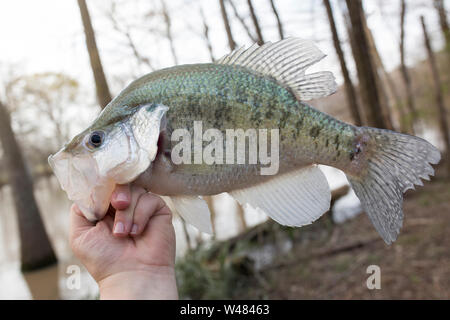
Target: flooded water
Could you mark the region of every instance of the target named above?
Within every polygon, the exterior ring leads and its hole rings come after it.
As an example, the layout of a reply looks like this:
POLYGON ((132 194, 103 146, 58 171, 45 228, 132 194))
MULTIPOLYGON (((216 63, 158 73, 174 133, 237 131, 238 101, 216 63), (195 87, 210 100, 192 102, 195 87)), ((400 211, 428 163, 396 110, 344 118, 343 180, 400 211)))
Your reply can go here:
MULTIPOLYGON (((31 299, 32 297, 56 299, 94 299, 98 297, 98 289, 95 282, 71 252, 68 241, 69 215, 70 203, 54 178, 39 180, 35 186, 35 193, 46 228, 58 257, 59 263, 57 267, 41 270, 34 274, 28 274, 26 280, 20 271, 19 242, 15 212, 12 201, 10 188, 7 186, 0 189, 0 202, 3 210, 0 216, 0 299, 31 299), (68 267, 74 265, 79 266, 81 271, 81 285, 79 289, 71 290, 67 284, 70 275, 68 267), (35 287, 39 289, 37 295, 34 289, 29 287, 35 287)), ((216 215, 216 238, 220 240, 235 236, 240 230, 238 220, 233 209, 234 201, 228 194, 222 194, 215 197, 214 204, 216 215)), ((354 216, 360 212, 360 204, 353 191, 337 201, 332 211, 334 220, 339 223, 354 216)), ((347 179, 341 171, 325 166, 320 166, 329 181, 331 190, 347 184, 347 179)), ((178 217, 174 217, 174 223, 177 239, 177 257, 181 257, 187 249, 182 225, 178 217)), ((245 214, 246 222, 249 227, 259 224, 267 219, 266 215, 249 207, 245 207, 245 214)), ((273 255, 274 250, 280 249, 268 246, 253 254, 260 267, 268 263, 273 255)), ((427 130, 423 136, 434 144, 439 146, 439 135, 433 130, 427 130)), ((194 242, 199 240, 199 232, 193 227, 188 225, 187 230, 194 242)), ((201 234, 201 241, 209 241, 211 236, 201 234)), ((291 244, 287 244, 283 249, 288 251, 291 244)))

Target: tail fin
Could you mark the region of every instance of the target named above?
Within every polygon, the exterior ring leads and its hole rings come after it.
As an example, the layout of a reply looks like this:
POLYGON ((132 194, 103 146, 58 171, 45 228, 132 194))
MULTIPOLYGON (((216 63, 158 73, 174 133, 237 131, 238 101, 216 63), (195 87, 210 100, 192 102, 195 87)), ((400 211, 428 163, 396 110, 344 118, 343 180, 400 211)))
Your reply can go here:
POLYGON ((386 243, 390 244, 396 240, 403 221, 402 205, 404 192, 409 189, 414 189, 414 185, 423 185, 420 178, 429 180, 429 176, 434 175, 434 170, 430 164, 437 164, 441 158, 439 150, 426 141, 420 138, 387 130, 362 127, 361 132, 367 139, 367 156, 361 161, 365 161, 359 174, 348 174, 349 182, 360 200, 363 208, 367 213, 374 226, 386 243))

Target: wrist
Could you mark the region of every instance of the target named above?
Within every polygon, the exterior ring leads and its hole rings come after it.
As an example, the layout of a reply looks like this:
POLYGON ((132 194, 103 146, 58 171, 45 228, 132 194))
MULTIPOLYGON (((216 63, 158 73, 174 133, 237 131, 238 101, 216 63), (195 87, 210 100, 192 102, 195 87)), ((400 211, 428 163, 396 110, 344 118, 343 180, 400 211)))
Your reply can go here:
POLYGON ((100 299, 105 300, 123 300, 133 299, 140 300, 153 299, 157 300, 174 299, 178 299, 178 295, 175 276, 175 271, 173 267, 159 266, 144 270, 135 270, 119 272, 108 276, 98 281, 100 293, 100 299))

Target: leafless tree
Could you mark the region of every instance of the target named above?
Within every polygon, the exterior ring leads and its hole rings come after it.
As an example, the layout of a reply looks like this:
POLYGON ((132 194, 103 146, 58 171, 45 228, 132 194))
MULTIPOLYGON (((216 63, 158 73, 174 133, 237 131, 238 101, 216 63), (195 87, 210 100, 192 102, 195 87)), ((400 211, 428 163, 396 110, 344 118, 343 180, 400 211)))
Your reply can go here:
MULTIPOLYGON (((50 124, 55 128, 51 137, 52 141, 48 141, 49 150, 54 150, 62 145, 69 139, 70 133, 70 125, 72 121, 64 121, 67 106, 75 102, 78 89, 78 82, 64 74, 51 72, 34 74, 22 76, 15 78, 8 82, 5 91, 8 105, 14 104, 14 109, 15 120, 24 118, 25 113, 35 112, 41 115, 41 121, 37 123, 32 119, 33 124, 29 124, 33 127, 31 134, 36 135, 40 130, 43 124, 42 120, 49 120, 50 124)), ((43 139, 40 135, 38 139, 43 139)), ((38 149, 43 149, 40 145, 38 149)), ((23 122, 21 126, 25 127, 23 122)))
POLYGON ((233 1, 234 0, 228 0, 228 2, 232 8, 234 15, 238 21, 239 21, 243 28, 246 32, 248 36, 252 42, 257 42, 257 40, 250 30, 250 28, 245 21, 245 20, 239 13, 233 1))
POLYGON ((116 2, 112 0, 111 4, 111 8, 109 14, 108 14, 111 21, 114 29, 125 37, 126 40, 129 47, 132 51, 138 63, 147 66, 151 70, 155 70, 149 58, 145 56, 140 53, 128 27, 126 26, 122 26, 119 22, 116 16, 117 14, 117 9, 116 2))
POLYGON ((178 65, 178 58, 175 49, 173 36, 171 26, 171 19, 164 0, 161 0, 162 13, 164 20, 166 28, 165 29, 165 35, 169 42, 171 52, 175 65, 178 65))
POLYGON ((352 27, 351 32, 354 41, 353 50, 353 54, 357 67, 360 89, 364 104, 367 108, 368 120, 369 125, 380 128, 387 128, 387 125, 383 116, 383 110, 381 104, 379 84, 375 77, 377 77, 368 39, 364 27, 364 22, 361 20, 365 19, 361 2, 360 0, 346 0, 348 12, 352 27))
POLYGON ((248 7, 256 33, 257 37, 257 42, 260 46, 261 45, 265 42, 264 41, 260 25, 258 18, 256 14, 255 9, 251 0, 247 0, 248 7))
POLYGON ((209 34, 209 27, 207 23, 206 18, 202 9, 201 7, 200 9, 200 15, 202 19, 203 27, 203 38, 206 44, 208 51, 210 55, 210 58, 212 62, 215 61, 212 44, 209 34))
POLYGON ((446 45, 446 49, 450 51, 450 30, 446 15, 445 5, 443 0, 434 0, 434 5, 437 11, 439 18, 440 27, 445 39, 446 45))
POLYGON ((97 98, 102 109, 111 101, 111 96, 104 73, 95 38, 95 34, 92 25, 87 5, 85 0, 77 0, 84 28, 87 49, 89 54, 90 61, 93 73, 96 86, 97 98))
POLYGON ((21 270, 28 271, 39 269, 57 263, 57 259, 44 226, 33 192, 33 182, 22 154, 21 149, 17 141, 11 126, 11 120, 6 106, 0 101, 0 139, 4 153, 7 167, 8 180, 12 189, 12 193, 17 215, 20 239, 21 263, 21 270))
POLYGON ((373 61, 376 71, 375 78, 377 82, 379 90, 380 95, 380 99, 383 117, 386 125, 387 129, 394 130, 394 128, 391 117, 392 109, 391 111, 390 103, 387 91, 387 85, 395 90, 395 85, 385 68, 375 42, 375 40, 371 31, 367 24, 366 17, 365 19, 364 11, 362 11, 363 16, 362 20, 364 28, 371 52, 370 56, 372 57, 373 61), (387 79, 384 83, 383 79, 387 79))
POLYGON ((221 13, 224 25, 228 40, 228 44, 231 51, 233 51, 236 47, 236 42, 235 42, 233 37, 229 20, 225 5, 224 0, 219 0, 220 10, 221 8, 221 13))
POLYGON ((355 125, 360 126, 362 125, 362 121, 358 105, 356 93, 349 73, 340 41, 335 23, 331 6, 329 0, 323 0, 327 13, 329 21, 331 31, 336 52, 338 56, 344 81, 345 88, 351 114, 355 125))
POLYGON ((269 0, 273 13, 277 21, 277 26, 280 39, 284 39, 284 34, 283 25, 280 18, 278 11, 275 5, 274 0, 269 0))
POLYGON ((447 154, 447 164, 448 174, 450 177, 450 134, 448 122, 447 113, 444 102, 442 91, 442 85, 437 67, 436 59, 432 49, 424 17, 420 16, 424 37, 425 46, 427 51, 434 82, 435 90, 436 103, 438 110, 438 114, 441 132, 442 137, 444 140, 445 146, 445 150, 447 154))
POLYGON ((417 115, 414 97, 413 95, 410 75, 405 61, 405 23, 407 8, 405 0, 401 0, 400 26, 400 56, 401 72, 405 86, 406 92, 407 103, 409 114, 406 120, 407 124, 406 125, 410 133, 414 134, 414 124, 417 123, 417 115))

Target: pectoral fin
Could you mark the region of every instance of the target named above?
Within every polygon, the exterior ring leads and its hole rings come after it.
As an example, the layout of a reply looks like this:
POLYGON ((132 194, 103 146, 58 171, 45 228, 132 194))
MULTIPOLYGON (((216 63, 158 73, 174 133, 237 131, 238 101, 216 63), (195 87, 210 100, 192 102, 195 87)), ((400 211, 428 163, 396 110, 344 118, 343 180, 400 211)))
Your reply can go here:
POLYGON ((197 196, 171 196, 170 198, 173 205, 175 209, 184 220, 195 227, 199 230, 212 235, 213 231, 211 220, 211 215, 208 206, 204 200, 197 196))

